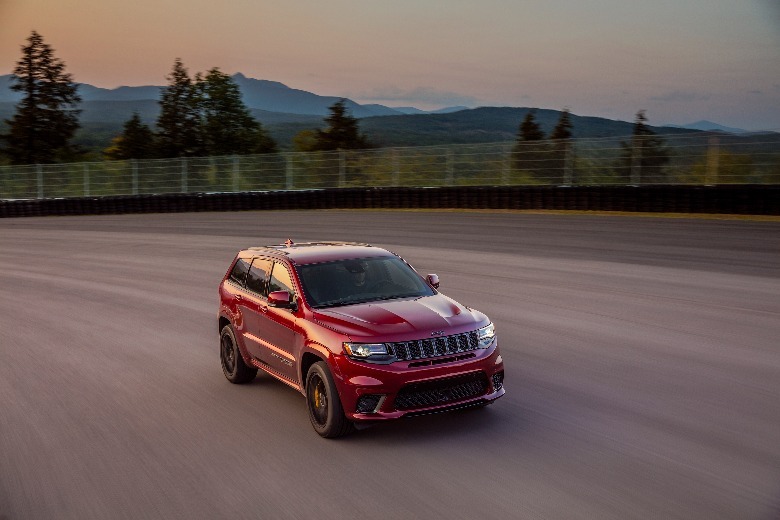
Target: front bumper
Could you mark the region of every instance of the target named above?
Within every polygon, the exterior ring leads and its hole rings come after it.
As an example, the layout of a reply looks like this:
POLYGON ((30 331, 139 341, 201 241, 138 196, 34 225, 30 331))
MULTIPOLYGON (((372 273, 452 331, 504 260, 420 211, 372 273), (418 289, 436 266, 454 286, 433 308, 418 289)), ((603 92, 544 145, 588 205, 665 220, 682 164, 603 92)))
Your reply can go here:
POLYGON ((504 395, 503 380, 504 368, 496 340, 490 347, 453 356, 427 365, 418 361, 400 361, 383 365, 357 361, 344 355, 334 356, 335 380, 346 416, 353 421, 379 421, 399 418, 408 415, 417 415, 489 403, 504 395))

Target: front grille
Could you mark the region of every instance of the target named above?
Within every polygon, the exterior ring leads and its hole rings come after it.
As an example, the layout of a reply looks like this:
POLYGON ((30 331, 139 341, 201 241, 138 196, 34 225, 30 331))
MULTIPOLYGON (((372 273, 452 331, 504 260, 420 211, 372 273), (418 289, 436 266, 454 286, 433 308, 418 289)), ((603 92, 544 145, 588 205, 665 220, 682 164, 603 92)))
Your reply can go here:
POLYGON ((477 397, 486 393, 488 389, 488 380, 483 372, 475 372, 466 375, 407 385, 398 392, 395 399, 395 407, 399 410, 405 410, 435 406, 477 397))
POLYGON ((475 350, 478 348, 478 336, 476 331, 466 333, 423 340, 416 340, 405 342, 387 343, 388 353, 400 361, 406 361, 448 355, 475 350))

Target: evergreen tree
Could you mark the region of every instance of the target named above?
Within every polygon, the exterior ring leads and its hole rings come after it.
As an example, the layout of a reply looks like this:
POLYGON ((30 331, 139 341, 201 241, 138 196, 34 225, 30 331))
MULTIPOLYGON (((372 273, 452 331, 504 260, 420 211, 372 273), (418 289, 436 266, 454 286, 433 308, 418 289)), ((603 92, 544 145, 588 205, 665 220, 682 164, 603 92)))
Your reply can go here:
POLYGON ((162 96, 159 102, 161 110, 157 122, 157 139, 158 153, 160 157, 176 157, 205 155, 202 140, 199 100, 198 91, 181 60, 177 58, 174 63, 173 70, 166 78, 169 82, 168 86, 163 90, 162 96))
POLYGON ((213 68, 203 77, 197 76, 196 81, 201 107, 202 134, 204 138, 205 151, 209 155, 268 153, 276 151, 276 144, 266 133, 259 122, 252 117, 242 100, 240 89, 230 76, 222 72, 217 68, 213 68))
POLYGON ((6 121, 9 127, 9 133, 3 137, 8 144, 6 153, 10 156, 12 162, 16 164, 50 163, 73 154, 74 150, 69 143, 79 126, 78 117, 80 110, 75 108, 81 100, 77 92, 78 85, 73 82, 70 74, 65 72, 65 64, 54 56, 53 50, 37 32, 33 31, 28 39, 28 45, 22 47, 22 57, 13 71, 11 89, 24 95, 16 108, 16 112, 12 119, 6 121))
POLYGON ((616 168, 617 173, 625 182, 654 183, 664 183, 667 179, 664 167, 670 161, 669 152, 665 147, 663 139, 659 137, 649 128, 644 109, 636 113, 631 142, 621 142, 622 153, 616 168))
POLYGON ((358 124, 357 119, 348 114, 345 106, 346 100, 342 99, 329 107, 330 114, 325 120, 329 127, 324 130, 317 130, 317 136, 315 149, 321 151, 364 149, 370 148, 373 146, 364 135, 359 133, 358 124))
POLYGON ((512 162, 514 170, 524 171, 539 179, 543 179, 545 174, 545 169, 548 156, 546 143, 543 142, 544 138, 544 134, 535 119, 535 111, 531 110, 526 115, 521 123, 518 131, 517 140, 512 153, 512 162))
POLYGON ((535 119, 535 111, 532 110, 527 113, 520 126, 518 134, 518 141, 523 142, 536 141, 540 141, 544 139, 544 134, 535 119))
POLYGON ((103 152, 109 159, 116 160, 139 159, 147 159, 155 156, 155 146, 154 135, 150 128, 142 122, 138 114, 134 113, 131 119, 125 122, 122 134, 112 140, 112 145, 103 152))
POLYGON ((564 109, 561 114, 557 123, 549 137, 549 139, 554 140, 570 139, 572 136, 572 131, 573 125, 571 121, 570 113, 569 109, 564 109))
POLYGON ((547 162, 547 170, 546 175, 549 179, 557 184, 562 184, 566 177, 567 162, 573 163, 573 158, 568 156, 573 153, 571 141, 573 125, 571 121, 570 112, 568 109, 563 109, 557 123, 549 137, 550 141, 550 156, 547 162))

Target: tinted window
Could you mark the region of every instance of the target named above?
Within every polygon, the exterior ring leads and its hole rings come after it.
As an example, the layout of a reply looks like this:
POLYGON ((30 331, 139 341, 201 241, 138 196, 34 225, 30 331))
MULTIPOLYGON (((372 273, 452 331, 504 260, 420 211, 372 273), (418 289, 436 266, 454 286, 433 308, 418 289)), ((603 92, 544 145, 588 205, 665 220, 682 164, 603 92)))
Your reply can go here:
POLYGON ((267 287, 270 269, 272 264, 270 260, 260 258, 256 258, 252 263, 247 276, 246 285, 247 289, 263 296, 267 296, 267 287))
POLYGON ((292 295, 295 294, 292 281, 289 273, 285 266, 279 263, 275 263, 270 281, 269 292, 282 291, 286 291, 292 295))
POLYGON ((249 270, 249 262, 247 259, 239 258, 236 262, 232 270, 229 279, 242 286, 243 286, 246 278, 247 273, 249 270))

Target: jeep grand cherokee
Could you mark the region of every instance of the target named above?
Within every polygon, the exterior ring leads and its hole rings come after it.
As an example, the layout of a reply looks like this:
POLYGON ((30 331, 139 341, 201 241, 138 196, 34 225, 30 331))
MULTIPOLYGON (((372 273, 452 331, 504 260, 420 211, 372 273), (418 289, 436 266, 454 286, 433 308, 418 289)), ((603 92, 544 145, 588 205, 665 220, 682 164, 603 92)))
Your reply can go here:
POLYGON ((222 371, 230 382, 239 384, 252 381, 260 369, 305 395, 312 427, 323 437, 337 437, 348 433, 356 423, 379 421, 470 406, 483 406, 504 395, 502 362, 493 325, 486 315, 462 305, 438 292, 439 278, 432 273, 423 278, 401 257, 384 249, 365 244, 339 242, 293 243, 289 240, 283 245, 247 248, 238 253, 219 286, 220 302, 218 320, 222 371))

